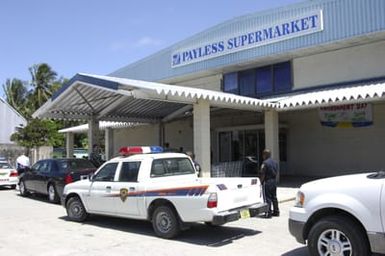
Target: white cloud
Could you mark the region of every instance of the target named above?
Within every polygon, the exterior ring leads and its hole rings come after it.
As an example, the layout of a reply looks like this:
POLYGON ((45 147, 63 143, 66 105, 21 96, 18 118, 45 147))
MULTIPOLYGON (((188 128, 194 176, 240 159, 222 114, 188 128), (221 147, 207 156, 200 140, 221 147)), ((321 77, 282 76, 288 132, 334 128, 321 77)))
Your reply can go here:
POLYGON ((146 36, 141 38, 135 43, 136 48, 137 47, 152 46, 158 46, 162 44, 163 42, 161 40, 146 36))
POLYGON ((140 48, 155 46, 159 46, 163 44, 164 43, 162 40, 154 38, 148 36, 144 36, 135 41, 127 39, 112 42, 110 45, 110 49, 113 51, 117 52, 122 51, 127 51, 140 48))

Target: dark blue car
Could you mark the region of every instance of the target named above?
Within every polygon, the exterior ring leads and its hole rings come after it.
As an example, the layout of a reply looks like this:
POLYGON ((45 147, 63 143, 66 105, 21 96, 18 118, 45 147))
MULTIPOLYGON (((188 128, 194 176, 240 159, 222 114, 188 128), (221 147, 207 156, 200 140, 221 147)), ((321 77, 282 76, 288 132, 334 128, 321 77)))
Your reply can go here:
POLYGON ((95 166, 87 159, 74 159, 45 159, 37 162, 29 169, 20 176, 19 183, 19 188, 21 196, 26 196, 30 193, 37 193, 47 195, 49 201, 55 203, 59 202, 65 185, 81 179, 88 178, 88 175, 96 171, 95 166))

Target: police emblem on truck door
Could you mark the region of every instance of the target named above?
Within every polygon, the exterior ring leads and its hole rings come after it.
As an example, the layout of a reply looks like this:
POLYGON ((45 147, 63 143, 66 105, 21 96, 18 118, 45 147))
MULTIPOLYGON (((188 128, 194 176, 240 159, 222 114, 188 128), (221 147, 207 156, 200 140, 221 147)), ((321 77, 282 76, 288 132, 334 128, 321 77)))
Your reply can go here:
POLYGON ((128 194, 128 189, 124 188, 123 188, 121 189, 120 190, 120 197, 123 203, 124 201, 125 203, 126 198, 127 200, 128 194))

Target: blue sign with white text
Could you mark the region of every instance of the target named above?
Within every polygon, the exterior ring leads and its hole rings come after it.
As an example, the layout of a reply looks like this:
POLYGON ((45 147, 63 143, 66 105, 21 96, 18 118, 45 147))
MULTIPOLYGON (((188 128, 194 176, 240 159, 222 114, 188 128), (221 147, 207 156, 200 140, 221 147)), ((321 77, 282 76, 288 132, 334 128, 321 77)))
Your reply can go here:
POLYGON ((171 67, 173 68, 216 57, 227 54, 276 42, 313 33, 318 32, 323 30, 322 10, 318 10, 318 11, 305 14, 300 17, 278 22, 274 24, 246 32, 220 40, 197 46, 178 50, 172 53, 171 67))

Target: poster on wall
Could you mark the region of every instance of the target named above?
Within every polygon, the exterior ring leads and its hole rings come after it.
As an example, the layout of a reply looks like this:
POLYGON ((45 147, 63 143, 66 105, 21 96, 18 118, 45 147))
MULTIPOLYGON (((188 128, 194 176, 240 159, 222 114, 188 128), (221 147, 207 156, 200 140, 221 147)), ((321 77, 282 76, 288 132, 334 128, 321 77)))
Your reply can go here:
POLYGON ((356 127, 362 127, 369 126, 373 124, 372 111, 372 105, 367 103, 359 103, 355 104, 351 104, 335 106, 322 107, 319 109, 320 121, 322 126, 335 127, 343 128, 356 127))

